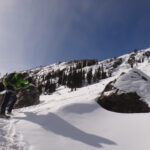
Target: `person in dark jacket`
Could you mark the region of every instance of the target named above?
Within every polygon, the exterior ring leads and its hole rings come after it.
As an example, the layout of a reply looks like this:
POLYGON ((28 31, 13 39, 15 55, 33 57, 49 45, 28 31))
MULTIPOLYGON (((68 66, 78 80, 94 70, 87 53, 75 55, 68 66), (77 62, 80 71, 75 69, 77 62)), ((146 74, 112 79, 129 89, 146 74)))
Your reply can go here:
POLYGON ((17 99, 16 95, 18 90, 23 88, 24 89, 28 88, 30 84, 29 83, 28 79, 29 75, 28 73, 11 73, 7 75, 6 75, 3 80, 3 84, 5 88, 6 91, 4 96, 3 99, 0 110, 0 118, 4 118, 8 116, 5 113, 7 107, 8 107, 7 112, 9 114, 11 114, 13 107, 17 99))

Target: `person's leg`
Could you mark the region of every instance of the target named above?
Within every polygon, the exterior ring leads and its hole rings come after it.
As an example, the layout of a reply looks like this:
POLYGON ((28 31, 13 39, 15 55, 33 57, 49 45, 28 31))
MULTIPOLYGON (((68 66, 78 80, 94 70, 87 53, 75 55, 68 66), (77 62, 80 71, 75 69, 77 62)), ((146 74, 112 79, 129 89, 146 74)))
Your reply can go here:
POLYGON ((17 99, 16 95, 14 93, 11 98, 11 100, 7 111, 8 111, 9 114, 11 114, 13 108, 15 103, 16 103, 17 99))
POLYGON ((10 99, 12 93, 8 91, 6 91, 5 95, 4 95, 1 107, 0 114, 4 114, 5 116, 5 111, 10 99))

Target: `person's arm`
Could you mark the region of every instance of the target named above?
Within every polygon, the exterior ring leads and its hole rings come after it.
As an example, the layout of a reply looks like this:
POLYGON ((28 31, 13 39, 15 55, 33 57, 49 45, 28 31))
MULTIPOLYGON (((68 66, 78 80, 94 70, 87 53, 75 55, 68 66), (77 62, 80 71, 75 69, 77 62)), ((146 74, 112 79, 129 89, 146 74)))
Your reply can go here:
POLYGON ((21 84, 21 88, 25 89, 29 87, 30 85, 28 81, 29 80, 25 80, 23 79, 21 84))
POLYGON ((28 84, 23 84, 21 85, 23 89, 25 89, 29 87, 30 86, 29 82, 28 84))

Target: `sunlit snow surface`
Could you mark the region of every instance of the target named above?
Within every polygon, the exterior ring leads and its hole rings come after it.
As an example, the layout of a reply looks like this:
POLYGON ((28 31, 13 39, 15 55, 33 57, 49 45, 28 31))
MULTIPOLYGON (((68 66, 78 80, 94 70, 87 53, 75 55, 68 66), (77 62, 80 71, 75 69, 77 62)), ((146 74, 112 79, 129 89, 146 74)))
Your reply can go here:
MULTIPOLYGON (((64 87, 60 87, 56 92, 51 95, 43 95, 40 97, 41 103, 38 105, 33 106, 15 110, 13 112, 13 116, 11 120, 0 119, 0 150, 69 150, 136 150, 150 150, 150 113, 124 114, 107 111, 99 106, 96 101, 105 87, 106 84, 115 79, 119 77, 120 73, 124 72, 128 72, 131 70, 130 66, 125 62, 128 58, 128 54, 123 56, 121 56, 124 60, 121 66, 119 66, 113 74, 113 77, 100 81, 99 83, 88 86, 81 88, 76 91, 70 92, 70 89, 64 87)), ((149 61, 145 59, 145 62, 137 65, 136 67, 141 70, 149 76, 150 74, 150 69, 149 61)), ((138 57, 143 57, 140 53, 138 57)), ((141 88, 143 88, 143 83, 141 83, 141 88)), ((123 83, 119 82, 118 85, 123 83)), ((147 93, 143 94, 146 95, 147 93)))
POLYGON ((134 149, 139 150, 143 149, 145 150, 149 150, 150 146, 149 137, 150 139, 150 114, 123 114, 111 112, 105 110, 98 105, 95 101, 103 89, 105 84, 110 81, 106 80, 103 82, 79 89, 75 92, 70 92, 70 90, 62 87, 57 92, 50 96, 41 96, 41 104, 39 105, 29 107, 14 111, 14 115, 12 120, 9 120, 14 123, 15 129, 18 132, 23 136, 23 142, 26 143, 26 147, 30 150, 50 150, 48 149, 57 150, 71 150, 69 149, 76 150, 96 150, 100 149, 115 150, 132 150, 134 149))

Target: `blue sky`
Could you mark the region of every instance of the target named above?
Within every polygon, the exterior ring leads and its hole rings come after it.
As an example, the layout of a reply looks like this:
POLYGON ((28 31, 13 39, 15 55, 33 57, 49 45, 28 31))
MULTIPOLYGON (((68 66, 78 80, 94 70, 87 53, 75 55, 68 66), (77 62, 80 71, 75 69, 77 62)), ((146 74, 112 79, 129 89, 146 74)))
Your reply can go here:
POLYGON ((144 49, 150 47, 150 21, 149 17, 150 11, 150 0, 0 0, 0 72, 4 73, 13 71, 17 71, 31 68, 42 65, 47 65, 61 61, 66 61, 74 59, 86 59, 84 58, 101 60, 103 59, 121 55, 132 51, 135 49, 144 49))

